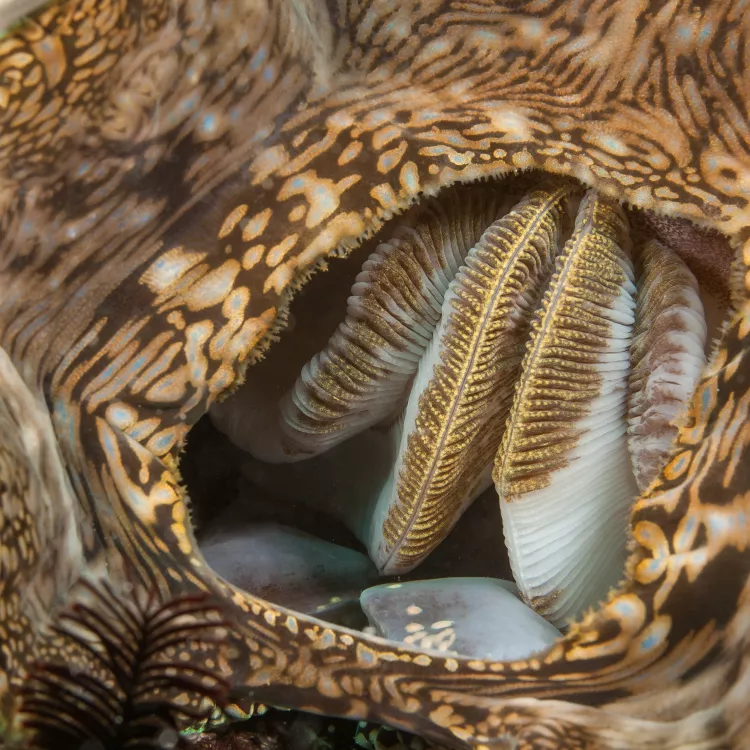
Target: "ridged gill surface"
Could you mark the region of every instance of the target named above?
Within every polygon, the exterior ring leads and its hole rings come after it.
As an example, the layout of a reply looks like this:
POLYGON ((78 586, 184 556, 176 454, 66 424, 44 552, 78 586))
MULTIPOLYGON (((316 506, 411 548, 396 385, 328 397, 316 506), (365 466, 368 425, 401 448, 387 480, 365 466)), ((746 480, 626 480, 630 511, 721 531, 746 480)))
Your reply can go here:
POLYGON ((415 217, 414 226, 399 226, 394 239, 380 245, 365 263, 353 286, 345 319, 323 350, 304 367, 291 392, 286 395, 281 404, 281 426, 288 452, 314 455, 330 448, 360 431, 385 419, 403 404, 409 384, 432 337, 448 287, 468 253, 488 226, 506 210, 500 191, 489 190, 455 190, 450 201, 430 201, 415 217))
POLYGON ((705 350, 707 333, 704 312, 696 279, 679 256, 653 239, 644 245, 637 254, 640 266, 636 320, 631 353, 630 396, 628 415, 628 442, 635 477, 640 491, 646 490, 663 465, 677 431, 676 420, 690 396, 706 364, 705 350))
POLYGON ((629 354, 634 320, 635 292, 633 268, 628 254, 629 234, 623 211, 618 205, 591 192, 582 201, 574 233, 558 260, 554 277, 535 319, 506 431, 493 474, 500 500, 505 534, 515 578, 526 599, 554 624, 561 625, 586 606, 602 598, 621 572, 624 563, 627 516, 636 493, 625 439, 629 354))
POLYGON ((410 570, 445 537, 468 504, 490 484, 489 470, 503 431, 521 361, 521 350, 530 319, 553 269, 563 215, 571 189, 561 186, 535 191, 485 232, 448 289, 442 308, 442 319, 420 365, 405 412, 397 460, 390 480, 382 492, 374 518, 370 553, 381 571, 391 574, 410 570))

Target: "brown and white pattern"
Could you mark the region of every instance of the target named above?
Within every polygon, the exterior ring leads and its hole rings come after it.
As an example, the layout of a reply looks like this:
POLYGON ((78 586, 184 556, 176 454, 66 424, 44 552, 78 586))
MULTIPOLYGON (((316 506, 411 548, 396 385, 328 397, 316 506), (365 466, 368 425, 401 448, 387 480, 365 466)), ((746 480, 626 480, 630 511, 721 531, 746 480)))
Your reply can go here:
POLYGON ((603 598, 620 576, 624 564, 627 520, 636 491, 625 438, 630 347, 635 314, 635 288, 627 220, 618 205, 591 192, 583 199, 573 235, 558 259, 554 275, 533 324, 512 408, 493 474, 500 501, 505 535, 515 578, 524 596, 554 624, 560 626, 603 598))
POLYGON ((464 510, 490 483, 490 470, 504 427, 521 361, 520 350, 528 332, 529 322, 552 270, 567 202, 573 191, 565 184, 535 191, 485 231, 446 291, 440 321, 421 361, 398 429, 399 447, 393 470, 374 508, 369 548, 371 555, 381 571, 394 574, 410 570, 446 536, 464 510))
MULTIPOLYGON (((48 407, 74 497, 85 570, 130 597, 133 585, 166 601, 187 593, 208 592, 220 599, 230 627, 214 673, 260 700, 337 715, 367 716, 456 745, 579 748, 680 748, 691 742, 714 748, 746 745, 750 598, 750 433, 747 429, 750 373, 750 80, 745 53, 750 37, 749 17, 743 2, 544 0, 521 2, 315 2, 311 0, 150 0, 140 3, 71 0, 52 4, 0 39, 0 344, 18 375, 0 381, 0 400, 7 405, 22 390, 48 407), (662 472, 636 502, 629 522, 633 542, 622 584, 540 658, 512 663, 436 657, 341 630, 275 607, 216 578, 195 547, 176 463, 189 428, 267 344, 287 298, 326 256, 352 247, 414 201, 452 184, 530 168, 573 177, 613 199, 722 232, 742 258, 733 276, 733 306, 721 341, 693 393, 662 472)), ((47 474, 47 494, 28 489, 29 454, 12 426, 0 432, 0 516, 12 521, 0 544, 0 731, 12 739, 25 729, 20 691, 34 662, 66 662, 67 650, 34 616, 32 587, 52 586, 50 616, 75 605, 78 589, 44 574, 43 551, 62 549, 60 538, 22 534, 16 526, 36 522, 39 497, 59 529, 70 510, 47 474)), ((184 639, 165 656, 197 665, 207 660, 184 639)), ((188 691, 180 698, 186 707, 198 699, 188 691)))
POLYGON ((676 423, 706 364, 705 354, 707 334, 703 308, 696 279, 678 256, 656 241, 650 241, 639 250, 641 272, 631 358, 628 441, 635 477, 640 491, 646 490, 663 465, 677 431, 676 423))

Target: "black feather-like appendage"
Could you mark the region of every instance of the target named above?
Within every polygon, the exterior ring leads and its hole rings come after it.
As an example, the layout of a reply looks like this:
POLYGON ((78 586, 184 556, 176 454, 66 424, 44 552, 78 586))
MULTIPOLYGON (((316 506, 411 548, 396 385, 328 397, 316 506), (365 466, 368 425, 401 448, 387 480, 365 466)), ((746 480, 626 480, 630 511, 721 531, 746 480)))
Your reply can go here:
POLYGON ((95 585, 88 583, 81 584, 82 597, 64 611, 56 625, 50 655, 37 661, 22 690, 22 721, 32 734, 32 747, 41 750, 134 750, 175 747, 179 728, 203 719, 214 706, 223 706, 229 686, 219 673, 227 638, 219 606, 203 594, 187 595, 161 603, 155 596, 119 598, 106 582, 95 585))

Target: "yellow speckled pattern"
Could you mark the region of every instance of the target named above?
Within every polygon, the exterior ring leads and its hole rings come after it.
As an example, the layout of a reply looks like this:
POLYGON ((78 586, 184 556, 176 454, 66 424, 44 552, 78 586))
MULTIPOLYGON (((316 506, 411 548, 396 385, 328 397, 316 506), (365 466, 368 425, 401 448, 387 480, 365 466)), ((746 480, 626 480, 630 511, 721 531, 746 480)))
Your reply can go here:
POLYGON ((530 334, 503 440, 496 456, 493 477, 500 501, 504 533, 514 576, 525 599, 556 626, 561 627, 593 603, 602 600, 622 570, 625 554, 627 516, 636 491, 625 438, 628 372, 636 303, 628 226, 623 210, 615 203, 590 191, 582 200, 573 234, 556 260, 555 273, 532 320, 530 334))
POLYGON ((397 227, 394 237, 381 244, 365 263, 355 282, 348 304, 346 318, 321 352, 307 364, 291 391, 285 395, 281 406, 288 454, 299 452, 317 453, 390 416, 408 392, 408 385, 418 368, 417 352, 423 352, 440 317, 440 301, 467 254, 499 213, 502 193, 497 189, 478 190, 453 188, 447 201, 434 199, 419 207, 407 225, 397 227))
MULTIPOLYGON (((236 694, 252 690, 253 700, 385 722, 455 746, 580 749, 744 747, 750 736, 750 429, 750 79, 747 68, 750 10, 745 0, 496 0, 142 0, 71 0, 50 5, 0 39, 0 615, 0 732, 14 739, 25 731, 20 692, 33 661, 66 661, 65 647, 45 627, 61 608, 75 605, 81 574, 133 597, 128 580, 162 601, 202 591, 219 598, 229 625, 218 669, 236 694), (329 627, 227 586, 206 567, 194 543, 176 461, 188 430, 269 340, 274 324, 292 292, 326 256, 354 246, 409 204, 450 184, 529 168, 570 176, 612 198, 721 231, 741 254, 732 273, 733 310, 719 348, 697 386, 668 463, 631 513, 632 545, 622 584, 598 610, 587 612, 550 651, 518 664, 445 658, 329 627)), ((202 661, 185 637, 166 655, 187 664, 202 661)), ((83 664, 91 680, 105 680, 83 664)), ((187 691, 181 705, 199 700, 187 691)))
POLYGON ((564 185, 535 191, 484 232, 449 288, 443 306, 442 319, 416 377, 421 387, 415 389, 406 407, 402 448, 394 470, 392 501, 383 520, 377 548, 370 548, 371 557, 386 573, 395 574, 412 569, 443 540, 477 492, 486 488, 487 473, 503 434, 521 364, 521 348, 528 334, 529 322, 553 268, 558 249, 561 223, 572 190, 564 185))

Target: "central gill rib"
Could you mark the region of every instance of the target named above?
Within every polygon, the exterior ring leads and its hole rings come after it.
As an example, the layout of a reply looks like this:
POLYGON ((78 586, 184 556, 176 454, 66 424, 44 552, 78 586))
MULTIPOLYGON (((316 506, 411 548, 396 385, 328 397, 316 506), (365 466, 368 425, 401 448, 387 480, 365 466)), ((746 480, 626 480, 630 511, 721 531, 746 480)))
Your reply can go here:
POLYGON ((281 426, 283 449, 292 458, 318 455, 361 431, 390 417, 401 408, 410 384, 439 321, 444 298, 450 283, 486 227, 507 210, 507 203, 496 190, 457 192, 455 201, 446 205, 432 200, 420 211, 415 226, 400 226, 391 242, 381 244, 365 263, 352 288, 345 319, 324 349, 306 364, 293 388, 281 401, 281 426))
POLYGON ((489 486, 492 460, 501 438, 521 360, 521 350, 531 317, 553 267, 562 221, 571 191, 567 185, 534 192, 486 230, 449 287, 443 303, 441 321, 420 364, 403 419, 397 428, 401 434, 397 462, 376 506, 369 538, 370 553, 381 572, 393 574, 413 569, 445 537, 470 502, 489 486))
POLYGON ((636 301, 633 266, 626 249, 629 245, 628 225, 621 207, 591 192, 582 201, 574 233, 557 262, 556 271, 532 328, 532 332, 508 423, 493 475, 501 503, 501 513, 514 576, 525 598, 553 624, 561 625, 585 607, 603 598, 622 572, 624 563, 627 519, 636 490, 625 440, 628 372, 636 301))

